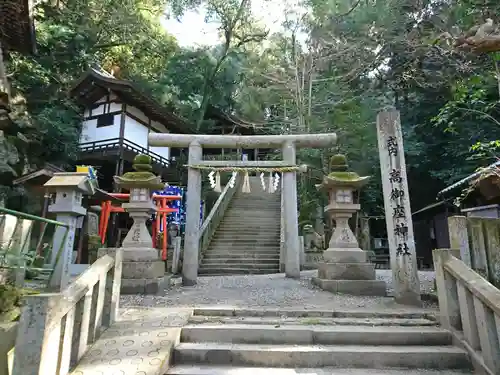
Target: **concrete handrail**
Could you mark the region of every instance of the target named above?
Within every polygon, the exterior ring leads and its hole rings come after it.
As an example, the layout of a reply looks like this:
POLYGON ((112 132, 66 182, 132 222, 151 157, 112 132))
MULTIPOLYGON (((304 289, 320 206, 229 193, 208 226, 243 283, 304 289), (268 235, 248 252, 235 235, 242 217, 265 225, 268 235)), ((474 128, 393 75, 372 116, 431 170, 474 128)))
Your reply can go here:
POLYGON ((68 374, 70 368, 78 362, 91 344, 95 342, 102 332, 116 321, 119 303, 123 255, 121 250, 117 250, 113 258, 108 254, 100 258, 95 262, 78 278, 59 293, 46 293, 25 297, 19 324, 14 354, 13 375, 34 375, 45 374, 64 375, 68 374))
MULTIPOLYGON (((232 199, 235 192, 239 187, 241 182, 241 177, 238 173, 233 189, 227 183, 214 205, 204 221, 200 229, 200 255, 207 249, 213 236, 219 225, 232 199)), ((199 261, 201 262, 203 256, 200 256, 199 261)))
POLYGON ((440 311, 440 319, 442 326, 455 333, 459 332, 465 347, 471 356, 475 367, 480 367, 480 373, 500 374, 500 291, 494 286, 460 260, 460 250, 438 249, 433 252, 437 289, 440 311))

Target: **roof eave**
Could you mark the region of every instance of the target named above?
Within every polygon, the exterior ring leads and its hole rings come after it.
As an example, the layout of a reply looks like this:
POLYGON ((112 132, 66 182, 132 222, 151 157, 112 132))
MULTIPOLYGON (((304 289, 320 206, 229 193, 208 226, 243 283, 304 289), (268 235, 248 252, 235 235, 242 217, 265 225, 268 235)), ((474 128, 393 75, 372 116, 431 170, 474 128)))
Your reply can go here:
MULTIPOLYGON (((98 73, 95 69, 91 68, 77 80, 70 90, 70 95, 76 98, 84 104, 89 104, 85 100, 82 94, 82 90, 84 86, 94 85, 114 91, 118 96, 122 95, 134 96, 134 98, 127 98, 137 102, 133 104, 145 112, 153 120, 161 123, 168 122, 168 128, 184 134, 195 133, 193 127, 184 120, 174 114, 167 111, 157 102, 144 94, 134 86, 132 82, 104 76, 98 73), (152 110, 147 108, 151 106, 152 110)), ((155 130, 161 131, 160 128, 155 130)))

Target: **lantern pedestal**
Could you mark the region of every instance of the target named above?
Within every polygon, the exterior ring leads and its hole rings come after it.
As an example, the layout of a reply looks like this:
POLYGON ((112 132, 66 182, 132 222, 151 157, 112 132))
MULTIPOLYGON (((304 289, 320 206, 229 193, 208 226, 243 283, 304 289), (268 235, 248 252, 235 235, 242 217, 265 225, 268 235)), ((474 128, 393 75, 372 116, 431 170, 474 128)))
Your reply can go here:
POLYGON ((358 295, 367 295, 386 296, 386 285, 384 281, 376 280, 375 264, 367 262, 367 253, 358 247, 357 241, 348 224, 348 220, 352 215, 358 209, 359 205, 351 204, 344 204, 341 209, 337 204, 331 204, 325 209, 336 222, 336 228, 330 239, 329 247, 323 254, 324 261, 318 264, 318 277, 313 279, 313 283, 323 289, 331 292, 358 295))
MULTIPOLYGON (((128 247, 122 247, 123 255, 121 290, 121 294, 143 294, 154 295, 160 293, 170 285, 170 276, 165 276, 165 264, 161 259, 159 250, 149 247, 150 248, 140 247, 136 248, 128 247)), ((118 248, 102 248, 98 250, 98 257, 108 254, 113 256, 118 248)))
POLYGON ((133 220, 133 224, 122 243, 122 248, 139 248, 143 247, 147 249, 152 247, 152 238, 146 226, 146 222, 156 210, 156 207, 151 200, 144 202, 138 202, 124 203, 122 206, 133 220))

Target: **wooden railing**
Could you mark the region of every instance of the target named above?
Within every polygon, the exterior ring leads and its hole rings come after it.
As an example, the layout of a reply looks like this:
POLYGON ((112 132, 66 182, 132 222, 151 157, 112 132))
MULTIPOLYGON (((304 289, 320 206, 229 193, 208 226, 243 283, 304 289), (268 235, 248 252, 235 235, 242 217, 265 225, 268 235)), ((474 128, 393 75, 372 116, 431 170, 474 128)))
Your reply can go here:
POLYGON ((232 199, 236 190, 240 187, 242 179, 238 173, 235 184, 233 189, 227 183, 226 185, 204 221, 200 229, 200 244, 199 248, 200 253, 199 260, 201 262, 204 253, 207 249, 218 227, 219 226, 232 199))
POLYGON ((14 352, 13 375, 64 375, 68 374, 70 368, 80 360, 90 345, 95 342, 102 332, 116 320, 119 304, 122 267, 122 251, 118 250, 113 258, 109 255, 105 255, 92 264, 85 272, 60 293, 49 293, 30 296, 25 297, 21 317, 19 323, 16 344, 14 352))
POLYGON ((468 351, 477 372, 495 375, 500 374, 500 291, 480 275, 475 272, 459 259, 461 250, 438 249, 433 252, 437 288, 439 303, 441 324, 444 328, 449 329, 468 351))
POLYGON ((132 151, 138 154, 144 154, 150 156, 153 162, 157 163, 164 166, 170 166, 170 160, 152 151, 147 148, 125 139, 115 138, 107 139, 95 141, 79 143, 79 147, 81 152, 92 152, 113 149, 123 147, 123 149, 132 151))

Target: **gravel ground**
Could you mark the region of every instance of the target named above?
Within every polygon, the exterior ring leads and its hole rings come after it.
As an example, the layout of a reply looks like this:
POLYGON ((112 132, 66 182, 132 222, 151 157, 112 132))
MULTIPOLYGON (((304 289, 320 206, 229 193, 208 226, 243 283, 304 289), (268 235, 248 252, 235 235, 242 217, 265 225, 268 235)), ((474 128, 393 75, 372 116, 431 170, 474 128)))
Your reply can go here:
MULTIPOLYGON (((391 297, 365 297, 331 293, 322 290, 312 285, 311 278, 316 275, 318 271, 302 271, 300 280, 286 278, 284 274, 262 275, 228 276, 199 277, 197 286, 191 287, 184 287, 178 284, 165 291, 163 295, 156 296, 136 295, 122 295, 121 300, 121 307, 141 306, 148 307, 175 307, 214 306, 294 308, 317 309, 367 308, 376 309, 386 308, 397 309, 405 309, 402 305, 395 304, 391 297)), ((433 287, 434 271, 419 271, 422 293, 429 293, 433 287)), ((391 285, 392 279, 391 270, 377 270, 377 278, 387 282, 389 296, 392 291, 391 285)), ((423 307, 434 308, 437 307, 431 303, 425 302, 423 307)))

